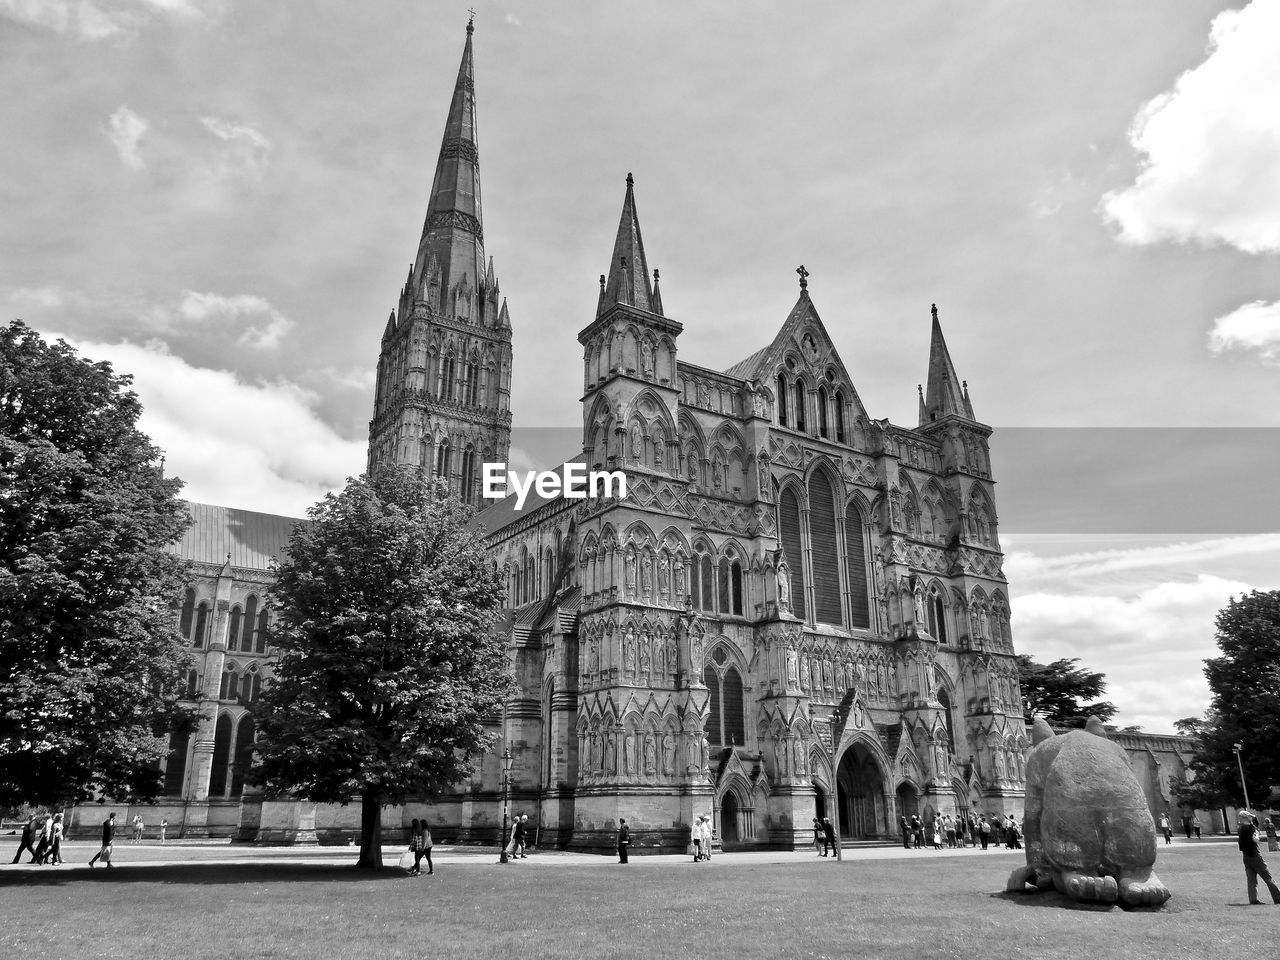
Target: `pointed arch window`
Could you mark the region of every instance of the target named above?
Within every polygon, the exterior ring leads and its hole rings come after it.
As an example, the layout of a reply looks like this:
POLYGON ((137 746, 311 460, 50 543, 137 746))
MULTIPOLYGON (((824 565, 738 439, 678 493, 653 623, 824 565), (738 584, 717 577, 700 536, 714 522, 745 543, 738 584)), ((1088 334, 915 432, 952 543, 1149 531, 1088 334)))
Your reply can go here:
POLYGON ((809 517, 815 620, 834 625, 842 624, 842 613, 838 550, 839 534, 832 484, 824 472, 818 469, 811 477, 809 483, 809 517))
POLYGON ((198 672, 194 669, 189 669, 186 676, 187 680, 187 698, 193 700, 197 698, 199 677, 198 672))
POLYGON ((711 744, 719 746, 745 746, 744 684, 736 667, 729 662, 725 649, 721 647, 715 651, 712 664, 707 665, 703 673, 703 680, 709 691, 709 704, 711 711, 707 722, 706 735, 711 744))
POLYGON ((845 544, 846 566, 850 605, 850 627, 870 628, 870 609, 864 526, 862 514, 856 502, 850 501, 846 507, 845 530, 845 544))
POLYGON ((446 401, 453 399, 455 380, 455 359, 451 356, 447 356, 441 363, 440 383, 438 390, 438 399, 446 401))
POLYGON ((715 612, 714 602, 715 584, 714 566, 713 561, 705 545, 699 543, 695 548, 695 554, 692 575, 692 595, 695 606, 699 609, 706 612, 715 612))
POLYGON ((186 763, 188 751, 189 733, 175 731, 170 735, 168 752, 165 769, 164 792, 166 796, 173 797, 181 796, 184 788, 186 763))
POLYGON ((181 610, 179 624, 179 631, 185 639, 190 639, 195 609, 195 592, 194 588, 187 588, 181 610))
POLYGON ((461 500, 465 503, 470 504, 474 501, 475 473, 475 451, 469 447, 463 454, 462 459, 460 483, 461 500))
POLYGON ((192 638, 192 645, 196 648, 203 648, 208 628, 208 619, 209 609, 206 602, 201 601, 197 607, 196 612, 194 632, 192 638))
POLYGON ((846 443, 845 419, 844 414, 844 399, 842 391, 836 390, 834 398, 836 429, 836 439, 838 443, 846 443))
POLYGON ((778 373, 776 380, 778 401, 777 407, 778 417, 778 424, 781 426, 788 426, 788 385, 785 377, 782 373, 778 373))
POLYGON ((212 758, 209 794, 211 798, 221 798, 225 796, 227 785, 227 776, 231 752, 233 725, 230 716, 224 712, 220 714, 216 723, 214 749, 212 758))
POLYGON ((236 651, 240 633, 242 617, 242 612, 239 606, 234 606, 230 612, 227 639, 227 651, 236 651))
POLYGON ((820 386, 818 393, 818 403, 819 435, 823 438, 829 438, 829 423, 828 404, 829 398, 825 386, 820 386))
POLYGON ((931 588, 928 608, 929 620, 929 633, 942 644, 947 644, 948 640, 945 616, 945 605, 942 597, 936 587, 931 588))
MULTIPOLYGON (((254 639, 254 630, 258 613, 258 600, 256 596, 251 594, 246 599, 243 620, 242 635, 240 649, 246 652, 252 650, 254 639)), ((237 648, 229 644, 228 649, 234 650, 237 648)))
POLYGON ((734 615, 741 616, 743 612, 742 591, 742 564, 735 558, 726 556, 721 558, 718 567, 718 612, 725 615, 734 615))
POLYGON ((452 470, 452 451, 450 443, 447 439, 443 439, 437 449, 436 478, 449 482, 452 470))
POLYGON ((794 386, 795 394, 795 429, 802 432, 806 430, 805 411, 805 388, 802 380, 797 380, 794 386))
MULTIPOLYGON (((255 651, 260 654, 265 654, 266 652, 270 635, 269 625, 270 617, 270 610, 265 606, 258 614, 257 621, 255 651)), ((247 644, 243 649, 248 650, 247 644)))
POLYGON ((236 737, 235 757, 231 772, 231 784, 230 793, 232 797, 241 797, 243 792, 245 774, 251 761, 256 732, 256 723, 253 716, 247 713, 241 717, 239 722, 236 737))

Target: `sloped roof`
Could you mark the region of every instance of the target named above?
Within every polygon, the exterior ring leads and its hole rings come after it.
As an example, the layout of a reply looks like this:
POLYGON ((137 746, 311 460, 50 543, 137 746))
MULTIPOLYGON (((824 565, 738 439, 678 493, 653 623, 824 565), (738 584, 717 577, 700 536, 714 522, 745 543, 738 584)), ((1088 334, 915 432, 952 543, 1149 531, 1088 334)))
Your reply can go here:
POLYGON ((736 377, 746 380, 753 380, 757 378, 758 371, 769 350, 769 345, 761 348, 743 360, 731 366, 724 371, 727 375, 736 377))
POLYGON ((180 540, 165 549, 186 560, 217 565, 230 561, 233 566, 264 571, 269 569, 272 561, 280 556, 295 525, 303 521, 298 518, 262 513, 231 507, 198 503, 187 501, 187 508, 194 521, 180 540))

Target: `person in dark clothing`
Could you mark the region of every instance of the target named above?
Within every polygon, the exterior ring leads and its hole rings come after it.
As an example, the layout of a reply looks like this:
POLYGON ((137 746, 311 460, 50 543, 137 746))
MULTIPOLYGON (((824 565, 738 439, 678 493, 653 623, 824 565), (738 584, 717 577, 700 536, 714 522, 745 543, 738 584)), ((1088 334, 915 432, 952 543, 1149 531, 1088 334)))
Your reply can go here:
POLYGON ((910 821, 911 832, 913 840, 913 849, 921 849, 923 841, 923 826, 922 822, 917 814, 913 814, 910 821))
POLYGON ((32 858, 28 863, 36 863, 37 856, 35 847, 36 831, 36 817, 32 815, 24 826, 21 834, 20 845, 11 863, 17 865, 24 850, 31 853, 32 858))
POLYGON ((900 818, 900 827, 904 849, 910 849, 910 827, 906 816, 900 818))
POLYGON ((111 812, 102 825, 102 847, 89 862, 90 869, 94 867, 95 862, 101 858, 108 868, 112 868, 111 857, 115 826, 115 813, 111 812))
POLYGON ((832 822, 829 818, 823 817, 824 848, 829 848, 834 856, 836 853, 836 840, 834 827, 832 822))
POLYGON ((1269 890, 1274 903, 1280 904, 1280 889, 1272 879, 1265 861, 1261 856, 1258 846, 1256 820, 1250 812, 1242 810, 1239 816, 1238 846, 1242 854, 1246 875, 1249 904, 1258 905, 1262 903, 1257 897, 1257 881, 1260 876, 1269 890))
POLYGON ((625 819, 620 818, 617 840, 617 846, 619 858, 619 863, 625 864, 628 863, 628 849, 630 841, 630 829, 627 825, 625 819))
POLYGON ((814 840, 815 848, 820 856, 827 856, 828 850, 825 838, 825 833, 821 819, 817 817, 813 818, 814 840))
POLYGON ((511 858, 513 861, 522 858, 525 842, 527 817, 516 817, 514 823, 513 829, 511 858))

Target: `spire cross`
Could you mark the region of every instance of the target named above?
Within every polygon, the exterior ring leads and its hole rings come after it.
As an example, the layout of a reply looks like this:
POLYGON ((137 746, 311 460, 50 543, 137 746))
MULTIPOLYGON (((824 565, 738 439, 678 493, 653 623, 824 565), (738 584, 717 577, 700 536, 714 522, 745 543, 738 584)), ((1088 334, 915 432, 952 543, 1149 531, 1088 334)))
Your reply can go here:
POLYGON ((936 304, 931 304, 931 314, 934 321, 938 321, 938 310, 936 304))
POLYGON ((802 290, 806 290, 808 285, 807 280, 809 273, 802 263, 796 270, 797 273, 800 277, 800 286, 802 290))

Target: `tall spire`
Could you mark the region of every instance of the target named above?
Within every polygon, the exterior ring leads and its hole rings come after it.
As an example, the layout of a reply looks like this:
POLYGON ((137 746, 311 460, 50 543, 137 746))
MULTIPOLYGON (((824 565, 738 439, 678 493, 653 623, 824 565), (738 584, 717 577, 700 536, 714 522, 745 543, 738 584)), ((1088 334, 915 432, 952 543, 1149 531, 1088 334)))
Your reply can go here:
POLYGON ((481 319, 468 308, 482 303, 488 274, 484 253, 472 41, 474 24, 468 21, 465 44, 439 153, 426 217, 412 275, 413 299, 429 299, 427 285, 438 281, 442 311, 447 314, 459 313, 481 319), (430 261, 435 258, 439 271, 438 279, 427 275, 430 261), (467 303, 456 302, 461 293, 467 303))
POLYGON ((635 207, 633 176, 628 172, 625 199, 607 279, 601 293, 597 317, 615 303, 622 303, 661 315, 661 302, 656 303, 656 308, 635 207))
POLYGON ((921 425, 951 415, 972 418, 971 408, 967 406, 941 330, 936 303, 931 307, 932 321, 931 342, 926 392, 921 414, 921 425))

